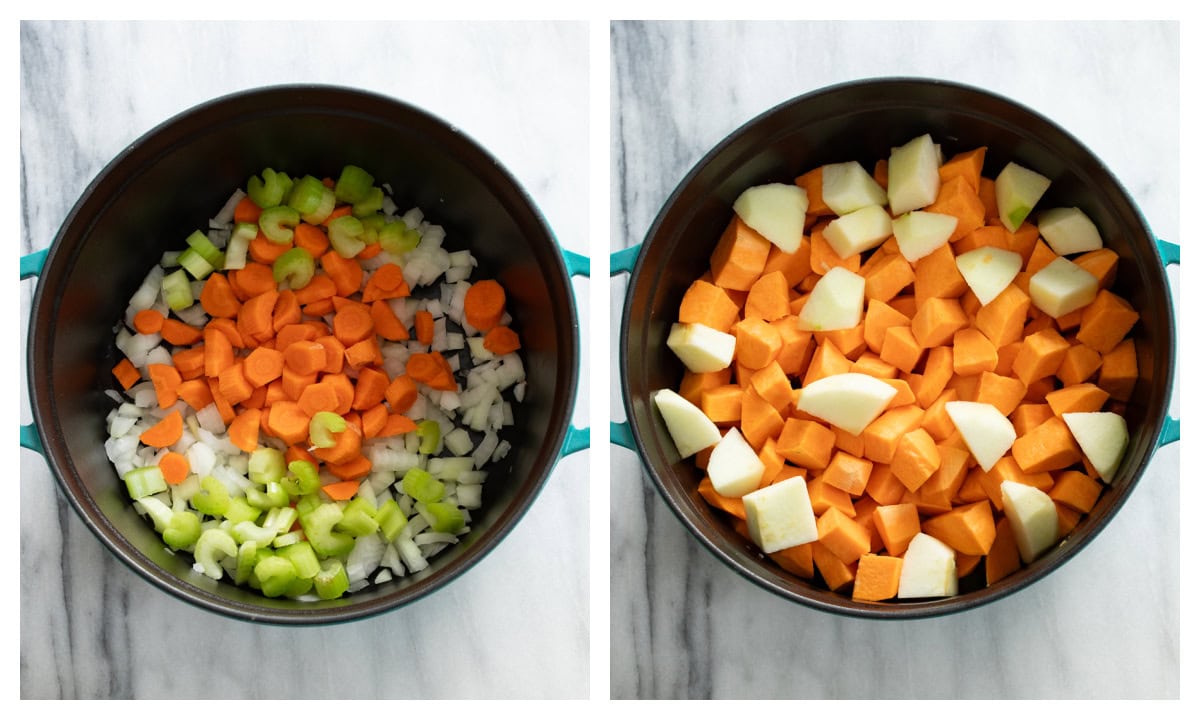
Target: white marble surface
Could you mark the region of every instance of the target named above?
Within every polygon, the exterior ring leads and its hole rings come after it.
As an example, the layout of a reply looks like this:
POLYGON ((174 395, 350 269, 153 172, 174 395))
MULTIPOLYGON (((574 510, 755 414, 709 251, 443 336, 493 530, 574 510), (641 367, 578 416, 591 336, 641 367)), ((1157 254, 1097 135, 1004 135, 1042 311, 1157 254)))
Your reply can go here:
MULTIPOLYGON (((583 698, 589 695, 587 451, 562 460, 522 522, 494 552, 445 589, 412 605, 366 620, 338 626, 296 629, 250 625, 203 612, 148 586, 105 551, 66 504, 41 457, 21 450, 20 696, 24 698, 583 698)), ((21 254, 46 247, 87 182, 119 151, 152 126, 197 103, 235 90, 276 83, 309 82, 344 84, 388 94, 423 107, 458 126, 491 151, 526 187, 567 249, 587 253, 587 195, 578 191, 577 176, 588 160, 588 32, 586 23, 321 23, 22 23, 20 32, 21 254)), ((21 283, 21 423, 31 419, 24 381, 25 335, 34 280, 21 283)), ((576 402, 575 423, 587 425, 587 387, 576 402)), ((576 283, 583 328, 588 296, 576 283)))
MULTIPOLYGON (((1052 576, 1014 596, 965 614, 924 621, 878 622, 839 618, 789 603, 743 580, 699 545, 663 503, 633 453, 614 447, 611 456, 611 689, 616 698, 1171 698, 1180 696, 1179 444, 1160 449, 1130 500, 1101 536, 1052 576)), ((1122 179, 1158 236, 1179 243, 1179 29, 1173 24, 775 23, 616 23, 612 32, 612 249, 640 243, 662 202, 701 156, 733 129, 785 99, 836 82, 871 76, 918 75, 961 81, 991 89, 1031 106, 1070 129, 1122 179)), ((615 327, 620 317, 623 279, 618 279, 610 307, 615 327)), ((621 415, 614 342, 612 407, 621 415)))

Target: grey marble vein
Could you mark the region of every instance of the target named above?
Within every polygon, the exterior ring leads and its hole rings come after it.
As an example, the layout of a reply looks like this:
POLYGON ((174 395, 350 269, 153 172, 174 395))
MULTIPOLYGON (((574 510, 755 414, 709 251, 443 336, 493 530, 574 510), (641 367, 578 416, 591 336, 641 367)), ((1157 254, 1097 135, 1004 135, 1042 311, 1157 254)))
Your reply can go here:
MULTIPOLYGON (((848 620, 794 605, 749 583, 701 548, 659 498, 635 455, 618 447, 611 453, 611 691, 614 698, 1169 698, 1180 696, 1179 585, 1179 447, 1161 448, 1121 513, 1091 545, 1050 577, 1016 595, 964 614, 913 622, 848 620)), ((1159 236, 1179 243, 1179 26, 1171 23, 685 22, 620 22, 611 24, 612 250, 639 244, 669 193, 700 158, 729 132, 783 100, 837 82, 865 77, 912 75, 942 77, 988 88, 1031 106, 1065 126, 1103 159, 1126 186, 1159 236)), ((611 362, 619 362, 615 341, 611 362)))

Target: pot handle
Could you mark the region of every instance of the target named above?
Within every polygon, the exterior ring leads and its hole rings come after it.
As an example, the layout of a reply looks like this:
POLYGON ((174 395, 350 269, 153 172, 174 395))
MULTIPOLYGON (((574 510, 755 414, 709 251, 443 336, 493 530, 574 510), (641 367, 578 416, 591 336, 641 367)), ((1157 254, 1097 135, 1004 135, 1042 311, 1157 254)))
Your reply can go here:
MULTIPOLYGON (((640 254, 641 243, 610 254, 610 277, 622 274, 632 274, 640 254)), ((636 452, 637 448, 629 421, 625 420, 620 422, 610 420, 610 442, 626 449, 636 452)))
MULTIPOLYGON (((590 427, 578 428, 572 425, 568 427, 565 439, 559 453, 560 458, 588 448, 590 447, 590 427)), ((572 277, 590 277, 590 257, 562 248, 561 251, 568 273, 572 277)))
MULTIPOLYGON (((1180 419, 1168 416, 1166 417, 1156 445, 1160 447, 1180 440, 1180 419)), ((1159 253, 1164 267, 1171 265, 1180 265, 1180 245, 1160 239, 1156 239, 1159 253)))
MULTIPOLYGON (((20 257, 21 280, 39 276, 48 255, 49 247, 20 257)), ((38 430, 34 424, 20 425, 20 446, 44 455, 42 444, 38 430)))

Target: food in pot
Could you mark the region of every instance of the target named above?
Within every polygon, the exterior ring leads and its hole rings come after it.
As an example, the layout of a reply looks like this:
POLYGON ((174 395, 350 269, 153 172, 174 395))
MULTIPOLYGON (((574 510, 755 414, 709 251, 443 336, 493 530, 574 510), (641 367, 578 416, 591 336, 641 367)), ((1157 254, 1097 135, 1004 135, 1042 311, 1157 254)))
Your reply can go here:
POLYGON ((709 270, 688 287, 666 344, 686 367, 679 387, 658 389, 652 397, 680 454, 704 471, 697 491, 759 549, 787 571, 864 602, 945 597, 958 594, 960 579, 972 574, 991 585, 1037 558, 1070 532, 1113 480, 1130 439, 1123 415, 1137 376, 1136 341, 1129 336, 1139 313, 1111 290, 1119 262, 1081 209, 1038 207, 1051 182, 1035 170, 1010 162, 993 178, 983 176, 986 147, 945 158, 932 136, 922 134, 867 169, 854 161, 815 167, 788 184, 774 183, 748 188, 733 205, 734 215, 711 254, 709 270))
POLYGON ((470 532, 472 511, 480 509, 488 465, 503 458, 511 446, 501 437, 526 389, 519 336, 511 327, 503 287, 493 279, 471 279, 477 262, 469 251, 443 248, 445 232, 416 209, 400 214, 387 186, 357 166, 346 166, 337 178, 297 177, 266 169, 235 192, 203 231, 197 230, 149 271, 116 331, 116 346, 124 356, 112 371, 121 389, 108 391, 118 405, 109 414, 106 450, 139 512, 147 516, 170 549, 193 555, 195 572, 258 589, 271 598, 330 599, 429 568, 429 559, 470 532))

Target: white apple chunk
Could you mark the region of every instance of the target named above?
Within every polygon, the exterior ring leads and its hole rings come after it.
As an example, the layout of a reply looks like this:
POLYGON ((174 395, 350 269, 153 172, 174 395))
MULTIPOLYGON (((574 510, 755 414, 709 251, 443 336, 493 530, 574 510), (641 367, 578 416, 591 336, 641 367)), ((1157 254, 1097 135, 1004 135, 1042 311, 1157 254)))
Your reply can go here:
POLYGON ((881 206, 887 203, 887 194, 874 178, 856 161, 824 165, 821 170, 822 186, 822 198, 827 206, 838 216, 846 215, 866 206, 875 205, 881 206))
POLYGON ((765 466, 755 451, 746 441, 738 429, 734 427, 729 429, 713 449, 706 468, 714 489, 719 494, 726 497, 740 497, 756 489, 765 471, 765 466))
POLYGON ((1027 565, 1055 543, 1058 535, 1058 517, 1053 499, 1045 492, 1035 487, 1011 480, 1005 480, 1000 485, 1003 510, 1012 528, 1021 558, 1027 565))
POLYGON ((1104 482, 1111 484, 1129 442, 1129 436, 1126 422, 1122 416, 1112 412, 1098 411, 1096 412, 1064 413, 1062 417, 1085 456, 1104 482))
POLYGON ((673 323, 666 344, 679 358, 689 370, 696 373, 717 371, 728 367, 732 361, 736 345, 736 339, 734 335, 716 330, 700 323, 673 323))
POLYGON ((839 257, 844 259, 881 245, 892 233, 892 219, 888 212, 880 205, 868 205, 833 220, 823 231, 824 238, 839 257))
POLYGON ((1032 304, 1040 310, 1056 319, 1066 314, 1089 304, 1095 299, 1099 291, 1099 280, 1085 269, 1063 257, 1057 257, 1032 276, 1029 281, 1029 294, 1032 304))
POLYGON ((1103 245, 1098 229, 1087 215, 1077 207, 1049 209, 1038 214, 1037 226, 1040 234, 1053 251, 1061 256, 1101 249, 1103 245))
POLYGON ((995 179, 995 189, 997 208, 1002 223, 1011 233, 1016 231, 1048 188, 1051 181, 1041 174, 1010 161, 995 179))
POLYGON ((719 428, 705 415, 701 409, 670 389, 662 389, 652 393, 652 398, 667 427, 669 433, 681 458, 687 458, 702 450, 718 443, 722 438, 719 428))
POLYGON ((797 476, 771 484, 742 496, 746 514, 747 527, 753 542, 767 554, 818 540, 818 530, 804 476, 797 476))
POLYGON ((801 389, 796 405, 799 410, 819 418, 856 437, 884 411, 897 393, 895 387, 875 377, 860 373, 843 373, 825 377, 810 383, 801 389))
POLYGON ((786 253, 795 253, 801 244, 808 203, 807 192, 796 184, 771 183, 748 188, 734 201, 733 209, 743 222, 786 253))
POLYGON ((990 471, 997 461, 1008 452, 1016 438, 1016 433, 1011 421, 994 406, 988 403, 965 401, 951 401, 944 404, 947 413, 980 467, 985 471, 990 471))
POLYGON ((924 533, 919 533, 912 538, 903 556, 897 598, 926 598, 955 596, 958 591, 958 584, 955 551, 937 539, 924 533))
POLYGON ((865 277, 841 267, 833 267, 817 281, 798 316, 798 324, 802 330, 813 331, 829 331, 852 328, 856 326, 861 320, 865 295, 865 277))
POLYGON ((914 262, 930 254, 947 243, 957 226, 958 219, 952 215, 921 211, 910 211, 893 220, 892 227, 901 254, 910 262, 914 262))
POLYGON ((887 192, 891 213, 895 216, 930 205, 936 200, 940 187, 938 168, 940 164, 940 152, 928 133, 912 140, 900 147, 893 149, 888 160, 888 179, 887 192))
POLYGON ((998 296, 1019 275, 1023 262, 1021 255, 1017 252, 989 246, 984 246, 966 252, 956 257, 956 264, 967 285, 982 305, 986 305, 998 296))

